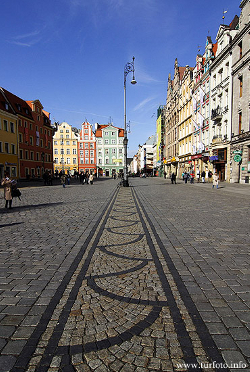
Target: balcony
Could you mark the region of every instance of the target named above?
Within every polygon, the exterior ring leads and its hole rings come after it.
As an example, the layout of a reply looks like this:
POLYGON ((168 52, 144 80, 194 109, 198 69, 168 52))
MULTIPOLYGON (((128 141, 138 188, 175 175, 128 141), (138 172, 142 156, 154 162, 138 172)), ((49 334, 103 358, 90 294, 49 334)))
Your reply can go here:
POLYGON ((218 106, 216 109, 212 109, 211 115, 211 119, 214 121, 218 121, 222 119, 222 108, 218 106))

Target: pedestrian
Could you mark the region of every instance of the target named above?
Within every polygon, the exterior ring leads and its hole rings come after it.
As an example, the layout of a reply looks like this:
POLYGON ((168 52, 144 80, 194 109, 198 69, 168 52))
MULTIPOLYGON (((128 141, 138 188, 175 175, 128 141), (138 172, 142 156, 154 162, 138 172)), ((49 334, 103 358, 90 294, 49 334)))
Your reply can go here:
POLYGON ((202 179, 202 183, 205 183, 205 171, 203 170, 201 174, 202 179))
POLYGON ((165 170, 164 173, 164 179, 166 179, 167 174, 165 170))
POLYGON ((5 208, 8 208, 8 203, 9 205, 9 209, 13 208, 12 207, 12 184, 16 182, 13 180, 11 180, 9 172, 6 171, 4 177, 1 182, 1 184, 4 188, 4 194, 5 204, 5 208))
POLYGON ((175 183, 176 185, 176 174, 173 172, 171 176, 171 181, 173 185, 175 183))
POLYGON ((213 189, 215 185, 218 190, 218 186, 219 178, 217 172, 216 171, 214 175, 213 173, 213 189))
POLYGON ((188 177, 188 175, 186 171, 184 173, 183 179, 184 177, 184 182, 187 183, 188 177))
POLYGON ((194 184, 194 182, 195 174, 193 170, 191 170, 190 175, 190 183, 193 184, 194 184))
POLYGON ((210 182, 212 182, 212 178, 213 174, 211 170, 209 170, 208 175, 208 182, 212 183, 210 182))
POLYGON ((70 185, 70 183, 71 177, 69 171, 67 174, 67 184, 70 185))
POLYGON ((93 174, 90 174, 89 177, 89 181, 91 185, 93 185, 93 181, 94 177, 93 174))
POLYGON ((63 173, 61 176, 61 183, 63 186, 64 189, 66 185, 66 175, 63 173))
POLYGON ((198 169, 196 173, 196 177, 198 184, 200 181, 200 170, 198 169))

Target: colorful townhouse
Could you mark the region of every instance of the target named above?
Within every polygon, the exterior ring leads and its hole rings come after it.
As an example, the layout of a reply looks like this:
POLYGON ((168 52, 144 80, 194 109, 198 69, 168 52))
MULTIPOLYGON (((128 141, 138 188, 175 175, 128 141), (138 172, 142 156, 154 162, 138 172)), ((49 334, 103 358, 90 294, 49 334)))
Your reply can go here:
POLYGON ((66 122, 62 122, 61 124, 57 125, 53 138, 53 152, 54 172, 61 172, 73 175, 76 172, 78 172, 78 150, 79 130, 73 127, 66 122))
POLYGON ((7 102, 15 113, 17 118, 18 138, 18 172, 17 177, 21 179, 40 178, 46 170, 52 171, 52 140, 53 130, 49 118, 49 114, 44 111, 42 105, 38 100, 32 101, 26 101, 15 95, 3 88, 0 88, 7 102))
POLYGON ((191 170, 192 138, 193 131, 192 116, 192 102, 193 80, 193 72, 194 68, 187 66, 186 67, 180 82, 179 105, 179 121, 178 125, 179 141, 179 148, 178 152, 179 162, 179 176, 180 178, 183 172, 191 170))
POLYGON ((0 88, 0 179, 4 178, 4 173, 5 171, 9 172, 10 176, 16 179, 19 173, 18 154, 18 137, 17 116, 14 110, 7 99, 2 88, 0 88))
POLYGON ((123 142, 124 138, 124 129, 116 127, 111 124, 105 125, 96 124, 95 127, 96 147, 97 159, 97 175, 109 177, 115 174, 119 174, 123 173, 124 163, 124 146, 123 142))
POLYGON ((95 136, 92 129, 92 125, 86 121, 82 124, 81 129, 79 133, 78 144, 78 169, 79 173, 84 172, 84 173, 88 172, 90 174, 96 174, 96 168, 97 170, 96 161, 96 141, 95 136))

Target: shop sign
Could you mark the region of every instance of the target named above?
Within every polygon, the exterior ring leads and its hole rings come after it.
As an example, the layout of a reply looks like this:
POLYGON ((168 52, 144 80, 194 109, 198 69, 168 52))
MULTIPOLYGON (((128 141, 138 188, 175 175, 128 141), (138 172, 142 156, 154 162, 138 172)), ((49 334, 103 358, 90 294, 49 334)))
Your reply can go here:
POLYGON ((240 162, 242 160, 241 155, 237 154, 234 156, 234 161, 236 162, 240 162))
POLYGON ((122 163, 122 159, 113 159, 113 162, 117 162, 122 163))
POLYGON ((234 153, 232 154, 237 154, 242 155, 242 151, 241 150, 237 150, 232 152, 234 153))
POLYGON ((197 155, 192 155, 191 158, 192 160, 202 158, 202 154, 195 154, 197 155))
POLYGON ((171 162, 176 162, 176 158, 174 156, 171 160, 171 162))
POLYGON ((218 160, 218 156, 216 155, 212 156, 210 156, 209 159, 210 163, 212 161, 217 161, 218 160))

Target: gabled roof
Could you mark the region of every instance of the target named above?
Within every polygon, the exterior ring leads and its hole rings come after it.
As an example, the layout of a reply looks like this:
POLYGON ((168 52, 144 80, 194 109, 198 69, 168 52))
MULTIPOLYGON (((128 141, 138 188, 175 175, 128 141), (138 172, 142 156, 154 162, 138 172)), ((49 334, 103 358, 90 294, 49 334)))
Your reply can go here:
POLYGON ((9 103, 5 96, 3 91, 1 87, 0 90, 0 109, 10 114, 16 115, 15 114, 15 113, 12 107, 9 103))
POLYGON ((124 129, 120 128, 114 126, 109 124, 107 125, 102 125, 98 124, 97 127, 95 134, 96 137, 102 137, 103 130, 108 127, 110 127, 118 130, 118 137, 124 137, 124 129))
POLYGON ((4 94, 8 101, 11 105, 13 109, 17 115, 21 115, 26 118, 30 120, 33 120, 32 113, 30 106, 27 103, 27 102, 3 88, 1 88, 4 94))

